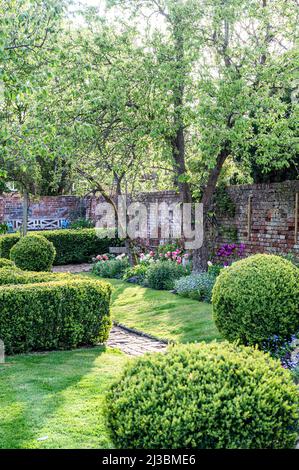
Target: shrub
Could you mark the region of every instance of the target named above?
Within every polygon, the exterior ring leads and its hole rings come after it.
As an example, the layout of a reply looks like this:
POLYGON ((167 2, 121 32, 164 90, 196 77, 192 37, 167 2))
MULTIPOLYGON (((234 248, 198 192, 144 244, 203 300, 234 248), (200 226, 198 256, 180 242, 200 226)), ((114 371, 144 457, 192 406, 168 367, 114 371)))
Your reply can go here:
POLYGON ((142 285, 144 283, 146 274, 149 268, 149 265, 145 263, 141 263, 132 267, 127 268, 123 276, 124 281, 134 282, 142 285))
MULTIPOLYGON (((114 247, 122 245, 122 241, 116 238, 112 239, 107 237, 103 238, 98 237, 96 229, 85 229, 77 230, 65 229, 63 230, 43 231, 35 233, 38 236, 42 235, 43 236, 53 243, 56 250, 56 256, 54 262, 55 265, 61 265, 75 263, 87 262, 91 260, 92 256, 107 252, 112 242, 114 247)), ((12 247, 21 237, 17 234, 10 234, 6 235, 0 236, 0 257, 9 258, 9 254, 12 247)))
POLYGON ((72 229, 76 229, 89 228, 93 228, 95 225, 94 221, 89 219, 82 218, 78 218, 70 223, 69 228, 72 229))
POLYGON ((4 258, 0 258, 0 268, 9 267, 13 268, 14 267, 14 263, 10 260, 4 258))
POLYGON ((0 287, 0 337, 4 342, 8 354, 20 353, 38 350, 65 349, 74 348, 81 345, 92 345, 107 340, 111 323, 109 309, 111 290, 110 284, 90 280, 78 279, 76 280, 65 280, 38 284, 10 285, 0 287))
POLYGON ((294 446, 297 435, 299 401, 297 388, 292 381, 290 373, 281 367, 280 363, 259 350, 225 342, 172 347, 164 354, 147 355, 127 365, 120 382, 114 384, 107 397, 108 421, 115 443, 122 448, 148 448, 153 449, 178 448, 290 448, 294 446))
POLYGON ((180 264, 169 260, 165 261, 159 261, 150 265, 145 277, 145 281, 147 286, 154 289, 163 290, 170 290, 174 288, 175 280, 180 278, 189 274, 189 269, 180 264))
POLYGON ((10 252, 10 258, 17 266, 23 270, 36 271, 51 271, 56 252, 53 243, 49 242, 45 237, 33 235, 28 235, 20 239, 12 248, 10 252))
POLYGON ((278 256, 270 255, 255 255, 235 263, 228 268, 224 269, 218 277, 215 284, 212 297, 214 318, 217 326, 224 337, 232 341, 238 339, 244 344, 256 344, 261 345, 274 335, 284 338, 288 338, 299 330, 299 270, 291 263, 278 256))
POLYGON ((290 252, 288 253, 280 254, 281 257, 291 262, 296 266, 299 267, 299 260, 298 256, 294 255, 294 254, 290 252))
POLYGON ((101 277, 108 278, 121 278, 126 270, 129 266, 129 262, 127 257, 118 257, 114 259, 109 259, 105 261, 100 261, 94 264, 93 269, 93 273, 101 277))
POLYGON ((47 282, 63 280, 71 279, 71 275, 66 273, 37 272, 23 271, 17 268, 11 268, 10 266, 0 269, 0 285, 19 284, 26 284, 47 282))
POLYGON ((175 281, 175 289, 178 295, 196 300, 202 301, 211 302, 212 292, 213 287, 215 283, 216 277, 207 273, 200 273, 198 274, 192 274, 188 276, 183 277, 175 281))
POLYGON ((8 234, 4 235, 0 235, 0 257, 3 258, 9 259, 10 257, 10 251, 13 246, 20 240, 20 235, 18 234, 8 234))
POLYGON ((0 223, 0 234, 6 234, 8 231, 8 227, 7 223, 3 222, 5 223, 0 223))

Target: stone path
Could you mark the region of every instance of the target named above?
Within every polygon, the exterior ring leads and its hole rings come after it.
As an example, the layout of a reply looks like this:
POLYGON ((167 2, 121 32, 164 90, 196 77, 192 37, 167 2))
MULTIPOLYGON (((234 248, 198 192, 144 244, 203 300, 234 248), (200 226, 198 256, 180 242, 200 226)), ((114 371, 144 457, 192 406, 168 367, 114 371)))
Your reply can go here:
POLYGON ((84 264, 73 264, 58 266, 54 266, 53 268, 53 272, 60 273, 64 273, 68 272, 72 273, 89 272, 92 268, 92 264, 86 263, 82 263, 84 264))
POLYGON ((119 326, 114 326, 111 331, 109 339, 107 345, 113 348, 117 348, 127 354, 131 356, 139 356, 149 352, 161 352, 167 349, 167 344, 161 342, 155 339, 150 338, 143 336, 137 334, 129 331, 119 326))
MULTIPOLYGON (((110 347, 119 349, 123 352, 131 356, 139 356, 149 352, 160 352, 167 349, 167 344, 164 343, 156 339, 149 338, 128 330, 120 326, 114 326, 111 331, 107 344, 110 347)), ((70 272, 71 273, 89 272, 93 268, 91 264, 86 263, 82 264, 73 264, 60 266, 56 266, 53 268, 53 272, 60 273, 70 272)))

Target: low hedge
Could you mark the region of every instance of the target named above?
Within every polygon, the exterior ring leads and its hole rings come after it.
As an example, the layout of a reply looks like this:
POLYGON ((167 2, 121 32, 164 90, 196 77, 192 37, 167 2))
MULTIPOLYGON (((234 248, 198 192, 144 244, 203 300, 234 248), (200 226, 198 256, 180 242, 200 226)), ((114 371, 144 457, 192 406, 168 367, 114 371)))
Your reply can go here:
MULTIPOLYGON (((65 229, 63 230, 58 230, 34 232, 36 236, 41 235, 53 243, 56 250, 56 256, 54 262, 55 265, 62 265, 66 264, 86 262, 90 261, 92 256, 105 253, 108 251, 109 246, 122 246, 122 241, 118 239, 104 238, 100 238, 98 237, 95 229, 83 229, 77 230, 65 229)), ((19 234, 0 235, 0 257, 9 259, 11 248, 21 239, 19 234)))
POLYGON ((110 285, 104 282, 81 279, 75 280, 66 280, 44 283, 0 286, 0 338, 4 341, 6 352, 10 354, 21 353, 40 350, 65 349, 74 348, 83 345, 93 345, 107 340, 111 326, 110 311, 110 305, 111 289, 110 285))
POLYGON ((28 235, 23 237, 14 245, 10 251, 10 257, 17 267, 23 270, 32 271, 51 271, 56 253, 53 243, 42 236, 32 235, 28 235))
POLYGON ((0 285, 19 284, 26 284, 37 283, 50 282, 62 280, 66 280, 71 278, 70 274, 64 273, 35 272, 27 271, 23 271, 19 269, 8 266, 0 269, 0 285))
POLYGON ((107 421, 115 443, 119 448, 170 449, 194 448, 198 449, 221 448, 236 449, 251 448, 294 448, 298 429, 298 390, 293 382, 289 371, 282 368, 280 363, 257 349, 224 342, 194 345, 176 346, 163 353, 147 355, 128 364, 121 378, 112 387, 107 397, 107 421))
POLYGON ((236 262, 229 267, 223 270, 217 278, 213 291, 212 301, 213 305, 213 314, 216 325, 223 336, 230 341, 237 340, 246 345, 258 345, 263 347, 264 342, 268 342, 274 335, 286 340, 299 330, 299 270, 295 265, 279 256, 262 254, 258 254, 236 262))
POLYGON ((0 268, 13 267, 14 267, 14 263, 11 260, 3 258, 0 258, 0 268))

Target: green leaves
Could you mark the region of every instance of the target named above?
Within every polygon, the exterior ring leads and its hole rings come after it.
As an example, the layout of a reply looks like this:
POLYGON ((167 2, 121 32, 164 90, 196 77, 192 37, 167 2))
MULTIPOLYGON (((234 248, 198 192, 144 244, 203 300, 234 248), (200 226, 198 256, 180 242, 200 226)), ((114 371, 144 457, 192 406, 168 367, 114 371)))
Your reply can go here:
POLYGON ((119 381, 115 383, 108 395, 108 413, 107 420, 116 444, 122 448, 155 448, 159 449, 206 448, 293 448, 297 435, 298 411, 298 392, 288 371, 284 370, 279 362, 258 350, 225 342, 171 347, 163 354, 152 354, 138 359, 128 365, 119 381))
POLYGON ((235 263, 222 271, 217 279, 213 292, 213 311, 215 323, 225 338, 233 341, 238 340, 242 343, 252 345, 258 344, 260 346, 275 334, 287 340, 292 334, 297 332, 299 327, 299 269, 290 262, 277 256, 269 255, 255 255, 235 263))

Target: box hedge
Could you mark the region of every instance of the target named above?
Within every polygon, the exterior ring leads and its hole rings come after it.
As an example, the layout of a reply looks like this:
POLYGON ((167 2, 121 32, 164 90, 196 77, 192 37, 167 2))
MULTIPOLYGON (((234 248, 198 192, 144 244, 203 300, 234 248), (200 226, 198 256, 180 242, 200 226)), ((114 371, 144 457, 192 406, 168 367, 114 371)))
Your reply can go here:
POLYGON ((62 280, 54 282, 0 286, 0 337, 4 342, 7 354, 21 353, 40 350, 67 349, 85 345, 93 345, 107 340, 111 326, 110 311, 110 304, 111 288, 109 284, 99 281, 87 280, 78 278, 77 280, 62 280))
MULTIPOLYGON (((42 231, 34 233, 37 235, 41 235, 53 243, 56 250, 56 256, 54 262, 55 265, 62 265, 66 264, 86 262, 90 261, 92 256, 100 254, 106 253, 111 245, 116 246, 122 245, 122 241, 118 239, 112 239, 107 237, 103 238, 98 237, 95 229, 82 229, 78 230, 64 229, 65 230, 42 231)), ((0 257, 9 259, 11 249, 17 242, 20 238, 20 234, 9 234, 0 236, 0 257)))
POLYGON ((257 344, 261 346, 272 337, 276 335, 283 339, 287 339, 299 330, 299 269, 290 262, 278 256, 273 255, 259 254, 247 258, 234 263, 226 269, 222 270, 215 283, 212 300, 214 320, 221 334, 230 341, 237 340, 246 345, 252 345, 257 344))
POLYGON ((14 267, 14 263, 10 260, 5 258, 0 258, 0 269, 3 268, 9 267, 13 268, 14 267))
POLYGON ((19 284, 27 284, 36 283, 51 282, 55 281, 73 279, 70 274, 66 273, 59 273, 39 272, 23 271, 17 268, 8 266, 0 269, 0 285, 19 284))
POLYGON ((194 345, 176 346, 169 349, 165 354, 159 353, 147 355, 128 364, 122 376, 112 387, 107 397, 107 419, 115 444, 121 448, 166 449, 179 449, 194 448, 198 449, 219 448, 236 449, 251 448, 294 448, 298 429, 298 390, 292 380, 290 372, 282 368, 280 363, 257 349, 226 342, 194 345))

